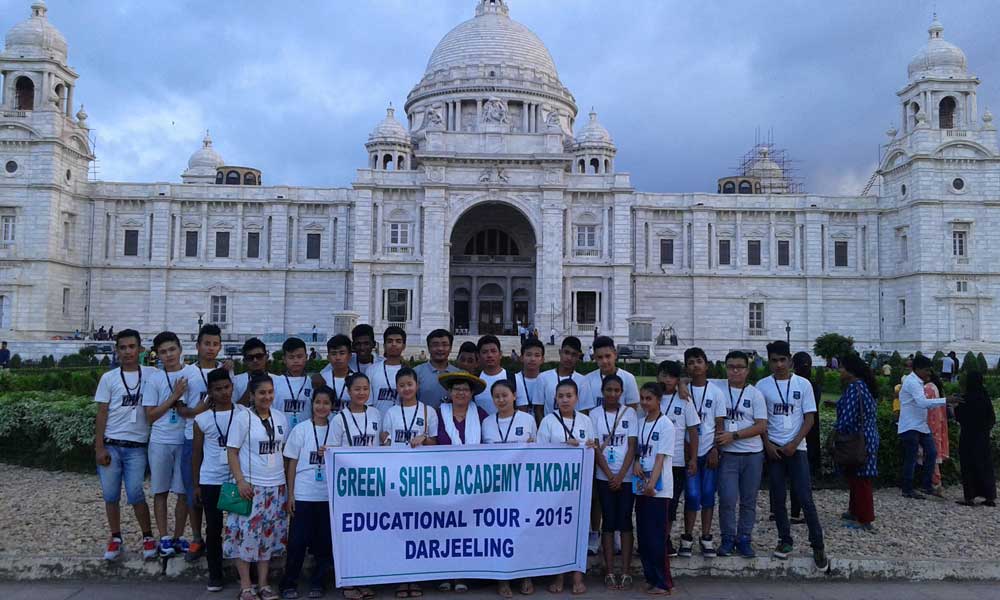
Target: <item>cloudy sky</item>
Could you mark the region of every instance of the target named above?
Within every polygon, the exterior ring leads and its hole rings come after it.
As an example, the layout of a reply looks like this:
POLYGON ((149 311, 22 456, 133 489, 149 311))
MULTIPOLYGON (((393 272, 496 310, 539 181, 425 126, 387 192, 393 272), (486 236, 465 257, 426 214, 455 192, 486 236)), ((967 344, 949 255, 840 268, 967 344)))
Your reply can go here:
MULTIPOLYGON (((1000 4, 993 0, 844 0, 836 2, 789 0, 749 1, 597 0, 509 0, 512 17, 532 28, 550 48, 563 82, 577 98, 582 120, 593 105, 619 145, 618 170, 628 171, 640 191, 714 191, 716 178, 729 174, 754 141, 755 129, 773 130, 776 143, 797 159, 807 192, 857 194, 871 174, 888 125, 899 125, 895 92, 905 84, 907 63, 924 44, 935 6, 945 27, 945 38, 965 49, 972 72, 980 76, 979 107, 1000 107, 1000 71, 995 40, 1000 4)), ((207 127, 227 163, 259 167, 270 185, 349 186, 356 169, 367 162, 363 144, 391 100, 398 107, 421 76, 434 46, 451 28, 474 14, 475 0, 162 0, 48 0, 49 18, 68 38, 71 64, 81 76, 75 98, 84 103, 96 134, 100 179, 120 181, 176 181, 207 127)), ((5 30, 28 16, 30 0, 0 0, 0 26, 5 30)))

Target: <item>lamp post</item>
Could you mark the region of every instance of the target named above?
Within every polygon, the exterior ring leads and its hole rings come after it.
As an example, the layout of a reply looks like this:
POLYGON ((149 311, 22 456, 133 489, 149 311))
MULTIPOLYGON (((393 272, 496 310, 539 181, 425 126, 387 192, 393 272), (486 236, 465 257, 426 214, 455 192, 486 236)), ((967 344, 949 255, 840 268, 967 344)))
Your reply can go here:
POLYGON ((199 312, 197 313, 198 317, 198 322, 197 320, 198 326, 199 333, 203 325, 203 318, 204 312, 199 312))
POLYGON ((785 320, 786 325, 785 329, 786 333, 786 341, 789 345, 790 347, 790 337, 791 327, 790 325, 791 321, 789 320, 785 320))

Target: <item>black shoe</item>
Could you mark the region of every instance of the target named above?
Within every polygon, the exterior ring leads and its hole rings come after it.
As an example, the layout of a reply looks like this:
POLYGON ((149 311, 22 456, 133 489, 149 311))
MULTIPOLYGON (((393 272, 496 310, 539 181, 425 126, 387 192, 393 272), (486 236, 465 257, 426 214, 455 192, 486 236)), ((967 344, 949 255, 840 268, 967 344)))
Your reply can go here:
POLYGON ((976 502, 969 500, 964 500, 960 501, 955 501, 955 503, 962 506, 971 507, 976 506, 976 502))
POLYGON ((901 495, 905 498, 920 500, 927 499, 923 494, 913 491, 915 492, 905 493, 905 492, 901 495))
POLYGON ((210 578, 209 582, 206 588, 208 592, 221 592, 224 588, 224 581, 220 578, 210 578))
POLYGON ((667 544, 667 552, 668 556, 672 558, 678 556, 678 552, 672 543, 672 541, 668 537, 667 544))
POLYGON ((806 523, 805 519, 801 517, 793 517, 790 519, 790 523, 794 525, 801 525, 806 523))
POLYGON ((813 551, 814 562, 818 570, 824 571, 829 568, 829 559, 827 558, 823 549, 819 549, 813 551))
POLYGON ((996 507, 996 502, 993 500, 987 500, 982 503, 982 506, 991 507, 996 507))

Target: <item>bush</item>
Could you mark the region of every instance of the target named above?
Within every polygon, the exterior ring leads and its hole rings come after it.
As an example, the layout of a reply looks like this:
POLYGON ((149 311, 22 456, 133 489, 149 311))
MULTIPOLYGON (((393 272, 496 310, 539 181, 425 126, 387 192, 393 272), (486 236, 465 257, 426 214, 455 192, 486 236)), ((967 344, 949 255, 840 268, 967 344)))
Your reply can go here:
POLYGON ((19 369, 22 365, 22 360, 19 354, 15 354, 11 357, 10 364, 10 369, 19 369))
POLYGON ((894 351, 889 360, 890 366, 894 369, 901 369, 904 365, 904 361, 902 357, 898 351, 894 351))
POLYGON ((854 352, 854 342, 853 338, 834 333, 824 333, 815 340, 813 349, 813 353, 826 359, 843 357, 854 352))
POLYGON ((965 354, 962 362, 961 369, 964 372, 968 372, 975 371, 979 370, 979 364, 975 355, 970 351, 965 354))
POLYGON ((5 461, 38 467, 79 471, 92 471, 94 467, 93 445, 97 407, 91 398, 62 392, 18 392, 0 394, 0 449, 5 461))
POLYGON ((977 356, 977 362, 978 370, 985 375, 989 369, 987 361, 983 353, 981 351, 977 356))

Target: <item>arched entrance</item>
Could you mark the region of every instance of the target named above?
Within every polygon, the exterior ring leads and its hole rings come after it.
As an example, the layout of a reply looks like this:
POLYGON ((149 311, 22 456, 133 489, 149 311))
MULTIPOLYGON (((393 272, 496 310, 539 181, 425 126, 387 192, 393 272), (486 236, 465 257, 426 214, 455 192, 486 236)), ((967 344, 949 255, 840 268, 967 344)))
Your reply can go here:
POLYGON ((500 335, 516 335, 518 323, 526 325, 534 322, 534 299, 536 259, 536 237, 530 222, 518 209, 500 202, 490 202, 476 205, 459 218, 451 234, 450 301, 452 328, 456 333, 478 335, 489 333, 500 335))

